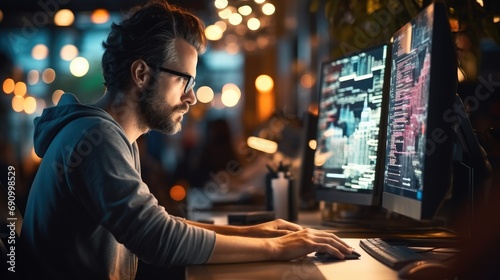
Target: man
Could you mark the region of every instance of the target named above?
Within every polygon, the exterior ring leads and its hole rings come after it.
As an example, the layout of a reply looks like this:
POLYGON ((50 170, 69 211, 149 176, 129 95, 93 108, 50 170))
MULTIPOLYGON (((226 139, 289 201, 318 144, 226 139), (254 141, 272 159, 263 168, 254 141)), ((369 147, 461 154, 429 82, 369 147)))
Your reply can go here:
POLYGON ((113 24, 111 33, 103 44, 105 50, 101 61, 107 93, 94 105, 83 105, 71 94, 64 94, 58 105, 44 110, 43 115, 35 120, 35 151, 43 158, 29 195, 21 237, 28 256, 32 256, 30 271, 34 271, 39 278, 54 279, 134 279, 139 258, 156 265, 219 263, 296 259, 314 251, 326 252, 341 258, 352 250, 332 233, 309 229, 281 220, 248 227, 221 226, 200 224, 169 215, 141 180, 138 151, 136 141, 138 137, 152 129, 171 134, 180 131, 183 116, 196 101, 193 90, 198 55, 205 50, 204 28, 200 20, 188 12, 163 2, 151 2, 136 8, 119 24, 113 24))

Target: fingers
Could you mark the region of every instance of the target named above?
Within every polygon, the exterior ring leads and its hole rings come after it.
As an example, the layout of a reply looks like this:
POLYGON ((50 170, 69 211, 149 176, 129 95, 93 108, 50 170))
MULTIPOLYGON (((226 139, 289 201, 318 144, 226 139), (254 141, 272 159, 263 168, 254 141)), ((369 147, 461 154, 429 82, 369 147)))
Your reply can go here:
POLYGON ((314 241, 317 243, 314 245, 318 246, 317 251, 322 252, 326 252, 334 255, 342 259, 344 256, 343 254, 352 254, 352 248, 344 241, 334 234, 329 232, 318 230, 314 230, 314 235, 318 237, 312 238, 312 241, 314 241))
POLYGON ((332 237, 338 242, 343 245, 347 248, 349 249, 349 253, 351 253, 352 249, 350 245, 349 245, 344 241, 333 233, 328 233, 334 236, 332 237))
POLYGON ((272 240, 277 242, 276 254, 274 258, 278 260, 288 260, 303 256, 313 252, 327 253, 340 259, 344 259, 344 254, 348 254, 352 253, 351 247, 334 234, 324 231, 307 228, 280 237, 272 240))

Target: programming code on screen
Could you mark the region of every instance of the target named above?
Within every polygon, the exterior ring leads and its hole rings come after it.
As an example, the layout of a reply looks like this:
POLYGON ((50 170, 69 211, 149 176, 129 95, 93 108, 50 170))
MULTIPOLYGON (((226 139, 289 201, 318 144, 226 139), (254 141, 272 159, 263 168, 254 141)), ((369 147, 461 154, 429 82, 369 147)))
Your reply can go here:
POLYGON ((326 187, 341 190, 362 192, 372 190, 374 183, 381 111, 385 66, 387 51, 386 45, 371 50, 338 60, 322 64, 322 78, 320 92, 320 107, 318 121, 318 132, 314 174, 313 179, 314 183, 326 187))
POLYGON ((426 150, 427 116, 427 105, 429 90, 433 19, 433 9, 428 9, 426 13, 419 17, 404 29, 400 30, 394 37, 392 56, 392 64, 388 111, 389 115, 387 135, 387 152, 384 181, 385 191, 421 200, 421 193, 423 186, 424 159, 426 150))

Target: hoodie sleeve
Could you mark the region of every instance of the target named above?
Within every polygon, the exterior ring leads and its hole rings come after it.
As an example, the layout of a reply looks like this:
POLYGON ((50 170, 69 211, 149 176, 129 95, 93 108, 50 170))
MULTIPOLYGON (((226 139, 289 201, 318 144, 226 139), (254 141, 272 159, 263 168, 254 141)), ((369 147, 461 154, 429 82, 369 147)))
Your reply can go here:
POLYGON ((129 143, 122 130, 113 123, 104 121, 97 124, 85 131, 81 139, 75 147, 72 154, 67 160, 74 163, 79 162, 78 167, 67 173, 70 190, 83 204, 96 221, 112 233, 118 242, 123 244, 134 253, 147 262, 159 265, 182 264, 198 264, 205 263, 211 255, 215 244, 215 233, 210 231, 189 225, 169 215, 150 192, 148 188, 142 180, 135 166, 138 155, 137 149, 129 143))

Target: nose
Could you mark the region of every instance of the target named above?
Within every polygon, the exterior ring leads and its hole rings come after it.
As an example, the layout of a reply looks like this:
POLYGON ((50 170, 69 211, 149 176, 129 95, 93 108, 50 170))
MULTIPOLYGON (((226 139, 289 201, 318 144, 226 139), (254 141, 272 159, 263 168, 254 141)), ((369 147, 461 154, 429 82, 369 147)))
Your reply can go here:
POLYGON ((183 101, 187 102, 190 106, 195 105, 197 103, 197 99, 194 90, 194 88, 191 88, 187 93, 182 96, 183 101))

